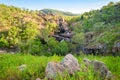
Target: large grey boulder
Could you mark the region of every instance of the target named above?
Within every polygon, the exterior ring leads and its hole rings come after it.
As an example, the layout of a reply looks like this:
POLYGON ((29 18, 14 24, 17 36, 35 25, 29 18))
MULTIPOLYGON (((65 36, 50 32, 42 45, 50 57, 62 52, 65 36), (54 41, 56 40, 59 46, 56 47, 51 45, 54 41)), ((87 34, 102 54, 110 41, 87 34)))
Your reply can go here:
POLYGON ((49 62, 47 65, 46 69, 45 73, 46 71, 46 78, 48 79, 52 79, 56 77, 58 75, 62 75, 65 69, 66 68, 62 67, 64 66, 58 63, 53 62, 49 62))
POLYGON ((68 74, 72 74, 72 75, 77 71, 79 70, 79 66, 78 61, 72 54, 67 54, 69 55, 66 55, 60 63, 50 62, 47 64, 46 71, 46 78, 49 80, 53 79, 58 75, 60 75, 64 77, 65 75, 63 74, 67 72, 68 74))
POLYGON ((60 64, 63 65, 70 75, 71 74, 75 74, 73 73, 80 70, 78 60, 71 54, 67 54, 69 55, 66 55, 62 61, 61 60, 60 64))

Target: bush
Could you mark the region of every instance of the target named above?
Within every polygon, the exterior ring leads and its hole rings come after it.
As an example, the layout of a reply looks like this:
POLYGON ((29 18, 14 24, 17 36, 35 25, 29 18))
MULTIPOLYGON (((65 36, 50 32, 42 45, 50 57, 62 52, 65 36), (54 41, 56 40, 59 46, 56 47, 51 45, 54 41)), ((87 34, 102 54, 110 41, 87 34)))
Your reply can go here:
POLYGON ((55 54, 56 53, 59 55, 66 55, 67 54, 69 49, 68 50, 68 45, 65 41, 61 41, 58 45, 57 47, 56 45, 54 52, 55 50, 55 54))
POLYGON ((43 49, 43 46, 40 41, 36 40, 35 40, 31 42, 29 53, 33 55, 44 55, 41 53, 43 49))
POLYGON ((66 55, 64 54, 68 53, 68 44, 64 41, 58 42, 53 38, 51 38, 48 42, 48 48, 49 46, 51 53, 52 51, 52 56, 55 52, 57 55, 66 55))

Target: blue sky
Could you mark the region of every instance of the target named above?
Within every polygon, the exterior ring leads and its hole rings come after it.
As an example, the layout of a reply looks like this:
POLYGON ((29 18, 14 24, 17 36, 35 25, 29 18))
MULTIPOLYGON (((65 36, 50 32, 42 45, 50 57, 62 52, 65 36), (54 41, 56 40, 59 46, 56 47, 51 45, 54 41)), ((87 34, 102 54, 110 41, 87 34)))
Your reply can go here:
POLYGON ((112 1, 112 2, 116 2, 120 1, 120 0, 0 0, 0 4, 2 3, 7 5, 11 5, 23 8, 26 8, 34 10, 40 10, 45 8, 58 9, 56 10, 68 11, 74 13, 81 13, 95 9, 99 9, 103 6, 108 4, 108 3, 112 1))

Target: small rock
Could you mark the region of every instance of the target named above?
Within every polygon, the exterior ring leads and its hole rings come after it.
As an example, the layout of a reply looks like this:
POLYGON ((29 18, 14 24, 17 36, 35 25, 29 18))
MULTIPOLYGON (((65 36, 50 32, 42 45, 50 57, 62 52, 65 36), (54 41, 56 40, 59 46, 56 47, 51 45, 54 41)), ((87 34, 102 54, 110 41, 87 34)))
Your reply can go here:
POLYGON ((42 80, 40 78, 36 78, 36 80, 42 80))
POLYGON ((25 64, 22 65, 17 68, 21 71, 22 71, 28 66, 25 64))

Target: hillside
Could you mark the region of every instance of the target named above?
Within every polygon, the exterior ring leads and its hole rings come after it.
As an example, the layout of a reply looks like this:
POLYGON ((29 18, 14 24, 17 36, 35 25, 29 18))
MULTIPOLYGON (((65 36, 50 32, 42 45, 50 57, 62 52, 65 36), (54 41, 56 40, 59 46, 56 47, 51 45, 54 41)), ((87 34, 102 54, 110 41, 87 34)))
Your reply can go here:
POLYGON ((47 14, 52 14, 65 16, 74 16, 78 14, 74 14, 70 12, 65 12, 53 9, 41 9, 43 10, 39 10, 47 14))
POLYGON ((28 22, 32 21, 33 23, 37 24, 39 28, 45 27, 47 22, 52 22, 50 23, 56 24, 58 23, 57 20, 58 22, 61 17, 60 15, 55 15, 51 13, 52 14, 47 14, 40 11, 36 11, 25 9, 18 8, 13 6, 7 6, 3 4, 0 4, 0 18, 1 16, 0 23, 0 31, 4 30, 5 29, 9 29, 13 26, 19 25, 19 23, 22 24, 24 22, 28 22))
POLYGON ((110 54, 119 55, 120 37, 120 10, 120 3, 114 3, 110 2, 110 3, 99 10, 94 10, 80 15, 74 16, 68 13, 50 9, 45 9, 40 11, 36 11, 25 9, 18 8, 13 6, 8 6, 1 4, 0 7, 0 18, 1 16, 0 23, 0 31, 2 35, 1 34, 0 45, 1 49, 5 49, 8 51, 18 51, 26 53, 34 53, 40 55, 44 55, 45 52, 47 55, 53 55, 54 53, 56 53, 60 55, 64 55, 69 52, 80 54, 82 52, 86 54, 91 54, 89 53, 97 54, 108 55, 110 54), (53 54, 48 54, 46 53, 50 53, 51 51, 53 54), (26 48, 26 50, 23 49, 26 48), (65 16, 60 16, 63 15, 65 16), (30 46, 33 45, 35 46, 30 46), (38 53, 41 52, 43 53, 38 53))
POLYGON ((116 3, 110 2, 107 6, 103 6, 100 10, 95 10, 88 12, 87 12, 83 14, 77 18, 74 18, 70 21, 68 22, 72 25, 70 26, 72 30, 75 35, 73 37, 74 39, 72 40, 79 44, 77 45, 79 49, 83 51, 83 52, 87 54, 92 53, 98 53, 96 54, 103 53, 103 54, 110 53, 120 53, 120 22, 120 2, 116 3), (84 47, 79 47, 81 46, 80 45, 85 47, 83 48, 84 47))

